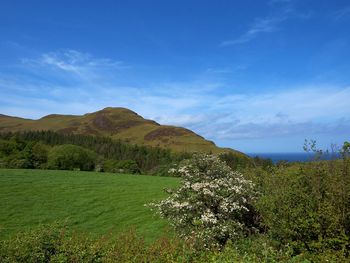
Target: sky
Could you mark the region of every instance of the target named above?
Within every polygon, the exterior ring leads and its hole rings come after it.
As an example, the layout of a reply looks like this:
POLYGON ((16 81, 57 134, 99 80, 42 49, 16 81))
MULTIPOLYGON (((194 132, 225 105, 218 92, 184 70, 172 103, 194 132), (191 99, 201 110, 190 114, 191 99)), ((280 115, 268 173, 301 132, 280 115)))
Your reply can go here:
POLYGON ((214 0, 188 0, 166 1, 162 0, 94 1, 33 1, 1 0, 0 5, 0 114, 36 119, 52 113, 65 114, 82 114, 95 111, 108 107, 126 107, 146 118, 155 120, 159 123, 186 127, 211 140, 220 146, 230 147, 247 153, 272 152, 302 152, 305 138, 316 140, 319 149, 327 149, 333 144, 341 146, 343 142, 350 139, 350 2, 346 0, 214 0))

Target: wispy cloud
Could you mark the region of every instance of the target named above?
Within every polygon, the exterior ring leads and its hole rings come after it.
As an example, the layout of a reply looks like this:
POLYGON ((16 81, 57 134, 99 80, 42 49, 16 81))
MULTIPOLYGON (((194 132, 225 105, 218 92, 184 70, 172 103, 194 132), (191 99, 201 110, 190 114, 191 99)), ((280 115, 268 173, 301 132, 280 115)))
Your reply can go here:
POLYGON ((265 17, 259 17, 255 19, 244 33, 235 38, 222 41, 219 45, 221 47, 226 47, 239 44, 243 44, 252 41, 260 35, 274 32, 280 29, 280 24, 286 20, 293 16, 301 18, 308 18, 312 15, 310 13, 306 14, 296 12, 294 6, 294 0, 271 0, 267 2, 270 7, 271 14, 265 17))
POLYGON ((332 17, 337 20, 339 20, 350 17, 350 6, 345 6, 347 7, 344 7, 332 13, 332 17))
POLYGON ((83 53, 76 50, 63 50, 63 51, 43 53, 40 58, 34 59, 22 59, 22 63, 27 65, 34 66, 39 66, 43 67, 48 66, 54 69, 61 70, 67 72, 81 75, 86 74, 92 71, 102 69, 117 69, 130 68, 124 62, 112 60, 108 58, 97 58, 88 53, 83 53))
POLYGON ((236 39, 226 40, 220 43, 220 47, 224 47, 239 44, 245 43, 250 41, 257 37, 260 34, 265 33, 269 33, 277 30, 278 28, 278 24, 287 18, 283 17, 270 17, 268 18, 256 19, 256 20, 250 27, 246 32, 237 38, 236 39))
POLYGON ((246 70, 247 68, 247 66, 243 65, 238 65, 234 67, 230 67, 218 68, 210 67, 206 69, 206 73, 221 74, 225 74, 234 73, 240 71, 246 70))

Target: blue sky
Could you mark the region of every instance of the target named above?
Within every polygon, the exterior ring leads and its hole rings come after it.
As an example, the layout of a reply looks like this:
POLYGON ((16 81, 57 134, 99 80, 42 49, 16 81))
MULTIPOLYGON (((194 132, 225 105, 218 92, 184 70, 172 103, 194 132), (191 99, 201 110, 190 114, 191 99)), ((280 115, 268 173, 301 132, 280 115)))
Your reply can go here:
POLYGON ((35 119, 51 113, 72 114, 81 114, 98 110, 108 106, 122 106, 133 110, 146 118, 153 119, 161 123, 187 127, 223 146, 231 147, 246 152, 301 152, 304 139, 316 139, 320 148, 327 148, 333 143, 340 145, 350 137, 350 1, 299 0, 181 1, 11 1, 2 0, 0 7, 0 113, 9 115, 35 119))

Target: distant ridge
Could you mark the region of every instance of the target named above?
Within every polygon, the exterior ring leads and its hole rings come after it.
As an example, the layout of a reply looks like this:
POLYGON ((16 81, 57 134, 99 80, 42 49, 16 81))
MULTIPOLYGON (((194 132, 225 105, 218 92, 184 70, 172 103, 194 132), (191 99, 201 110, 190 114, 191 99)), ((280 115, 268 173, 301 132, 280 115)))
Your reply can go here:
POLYGON ((115 107, 108 107, 98 111, 81 115, 69 115, 51 114, 36 120, 27 119, 0 114, 0 132, 38 131, 47 130, 55 131, 60 133, 105 136, 124 141, 132 144, 159 147, 178 152, 207 152, 218 153, 228 151, 238 152, 232 149, 220 148, 216 146, 213 142, 206 139, 190 130, 185 128, 166 125, 162 125, 152 120, 145 119, 137 113, 125 108, 115 107))

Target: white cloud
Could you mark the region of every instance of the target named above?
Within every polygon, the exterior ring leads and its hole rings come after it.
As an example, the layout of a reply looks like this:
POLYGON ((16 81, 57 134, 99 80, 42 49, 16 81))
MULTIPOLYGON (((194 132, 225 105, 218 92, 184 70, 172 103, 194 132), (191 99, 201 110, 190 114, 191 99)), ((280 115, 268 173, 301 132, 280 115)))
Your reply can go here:
POLYGON ((201 133, 211 138, 222 139, 259 138, 274 136, 283 136, 295 134, 325 133, 347 132, 350 127, 345 120, 349 119, 350 109, 348 102, 350 99, 350 87, 345 88, 331 87, 295 87, 290 89, 278 91, 271 93, 233 95, 212 101, 206 122, 202 122, 198 128, 201 133), (230 113, 221 117, 216 114, 215 116, 210 116, 210 112, 217 112, 230 113))

